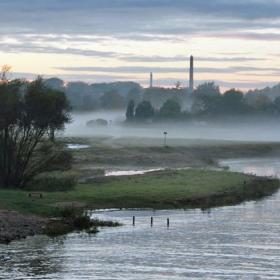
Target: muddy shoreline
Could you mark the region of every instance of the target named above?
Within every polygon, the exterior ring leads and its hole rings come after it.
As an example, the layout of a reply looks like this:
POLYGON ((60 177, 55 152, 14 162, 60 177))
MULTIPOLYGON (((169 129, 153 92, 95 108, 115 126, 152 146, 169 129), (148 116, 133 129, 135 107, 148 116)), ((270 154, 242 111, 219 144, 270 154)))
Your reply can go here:
POLYGON ((0 244, 8 244, 12 241, 25 238, 29 236, 33 236, 39 234, 43 234, 46 225, 48 221, 48 219, 32 215, 27 215, 23 214, 13 211, 4 210, 0 210, 0 244))

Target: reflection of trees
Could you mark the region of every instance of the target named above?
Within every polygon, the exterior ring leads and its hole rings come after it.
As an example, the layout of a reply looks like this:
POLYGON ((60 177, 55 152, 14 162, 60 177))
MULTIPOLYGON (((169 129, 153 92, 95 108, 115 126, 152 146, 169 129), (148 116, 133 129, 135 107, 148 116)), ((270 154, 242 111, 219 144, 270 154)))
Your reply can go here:
MULTIPOLYGON (((61 256, 64 249, 64 238, 58 238, 53 240, 45 236, 34 236, 36 237, 28 238, 25 240, 14 242, 9 245, 8 249, 3 250, 5 254, 9 259, 6 263, 5 261, 4 272, 8 278, 6 279, 12 279, 17 277, 17 279, 29 277, 42 276, 48 276, 62 272, 63 268, 63 262, 61 262, 61 256)), ((2 274, 2 270, 0 273, 0 279, 2 274)), ((0 255, 4 255, 2 251, 0 255)))

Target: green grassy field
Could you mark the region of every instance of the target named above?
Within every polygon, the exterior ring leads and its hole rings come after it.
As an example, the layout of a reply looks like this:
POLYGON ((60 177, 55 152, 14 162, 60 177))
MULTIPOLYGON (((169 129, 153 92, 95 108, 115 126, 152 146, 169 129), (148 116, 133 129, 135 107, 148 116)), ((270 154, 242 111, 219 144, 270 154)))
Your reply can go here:
POLYGON ((170 171, 161 171, 138 176, 114 177, 103 178, 91 184, 80 184, 76 186, 74 190, 67 192, 43 192, 43 199, 28 197, 28 192, 16 190, 8 190, 0 189, 0 208, 8 209, 26 213, 30 213, 47 216, 52 216, 59 215, 59 208, 72 205, 83 207, 87 209, 114 208, 148 208, 161 209, 184 208, 191 208, 195 207, 204 208, 215 206, 233 204, 252 199, 257 199, 273 193, 279 188, 279 180, 273 179, 261 178, 243 174, 224 171, 217 171, 193 169, 188 170, 170 171))

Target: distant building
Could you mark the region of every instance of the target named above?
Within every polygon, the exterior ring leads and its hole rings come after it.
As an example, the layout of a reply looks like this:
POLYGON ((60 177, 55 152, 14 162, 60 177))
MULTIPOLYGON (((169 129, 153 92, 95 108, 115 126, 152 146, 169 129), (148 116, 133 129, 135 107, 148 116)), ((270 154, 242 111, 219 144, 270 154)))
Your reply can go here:
POLYGON ((190 56, 190 63, 189 78, 189 89, 191 93, 193 92, 194 88, 194 60, 193 56, 190 56))
POLYGON ((153 74, 151 71, 150 76, 150 88, 153 88, 153 74))
MULTIPOLYGON (((194 58, 191 54, 190 59, 189 76, 189 83, 188 92, 192 93, 194 90, 194 58)), ((150 83, 149 87, 152 88, 154 87, 153 82, 153 72, 150 72, 150 83)))

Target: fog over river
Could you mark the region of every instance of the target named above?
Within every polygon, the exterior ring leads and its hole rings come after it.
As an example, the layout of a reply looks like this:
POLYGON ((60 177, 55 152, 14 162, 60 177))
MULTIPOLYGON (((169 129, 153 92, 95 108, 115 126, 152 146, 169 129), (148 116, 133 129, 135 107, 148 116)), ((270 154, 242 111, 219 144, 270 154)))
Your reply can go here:
POLYGON ((72 122, 66 126, 64 134, 66 136, 85 137, 107 136, 117 138, 128 137, 162 138, 164 131, 168 132, 168 139, 203 139, 226 140, 253 141, 280 141, 279 121, 266 120, 262 119, 262 121, 256 119, 248 121, 245 121, 241 118, 232 122, 221 121, 213 123, 202 121, 181 122, 171 123, 166 122, 160 123, 133 124, 129 125, 124 125, 125 117, 125 111, 119 111, 111 112, 105 111, 97 111, 99 112, 83 113, 73 113, 72 122), (108 122, 108 126, 102 126, 88 127, 86 124, 88 120, 104 119, 108 122))
MULTIPOLYGON (((166 279, 171 280, 188 279, 280 279, 280 221, 279 217, 280 209, 280 192, 272 197, 256 202, 250 202, 236 206, 217 208, 205 213, 200 210, 132 211, 104 211, 91 214, 102 219, 116 220, 124 223, 124 227, 103 229, 95 236, 89 236, 85 234, 71 234, 66 237, 53 240, 42 236, 32 237, 25 240, 14 242, 9 245, 0 245, 0 279, 63 279, 67 280, 108 279, 166 279), (136 227, 131 224, 133 215, 136 215, 136 227), (154 216, 154 227, 150 226, 150 216, 154 216), (170 228, 166 226, 166 218, 170 218, 170 228)), ((280 176, 280 160, 268 159, 230 160, 223 163, 230 166, 232 170, 271 176, 280 176)))

